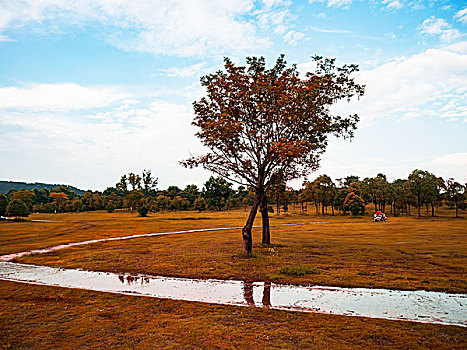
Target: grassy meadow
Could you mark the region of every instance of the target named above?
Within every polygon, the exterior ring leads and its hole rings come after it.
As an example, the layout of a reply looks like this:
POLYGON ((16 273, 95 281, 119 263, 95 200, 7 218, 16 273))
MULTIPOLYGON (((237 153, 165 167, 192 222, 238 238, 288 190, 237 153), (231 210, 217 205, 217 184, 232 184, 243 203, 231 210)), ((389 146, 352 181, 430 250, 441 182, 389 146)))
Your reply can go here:
MULTIPOLYGON (((464 218, 454 219, 454 211, 441 208, 436 217, 390 217, 386 223, 374 223, 371 216, 355 217, 307 215, 296 213, 279 217, 271 213, 271 224, 299 223, 304 225, 272 227, 271 246, 261 246, 261 228, 253 231, 254 246, 252 258, 246 259, 241 252, 241 234, 239 229, 194 233, 98 243, 19 258, 18 262, 102 271, 199 278, 211 278, 298 284, 401 289, 412 290, 417 289, 467 293, 467 223, 464 218)), ((15 348, 48 348, 57 343, 59 347, 126 348, 322 348, 467 348, 467 333, 466 328, 405 322, 214 305, 147 298, 140 298, 59 288, 0 282, 0 346, 15 348)), ((248 214, 243 209, 227 212, 172 212, 151 214, 145 218, 126 212, 97 212, 66 214, 33 214, 30 219, 56 220, 58 222, 0 222, 0 255, 84 240, 146 233, 221 227, 242 226, 248 214)))

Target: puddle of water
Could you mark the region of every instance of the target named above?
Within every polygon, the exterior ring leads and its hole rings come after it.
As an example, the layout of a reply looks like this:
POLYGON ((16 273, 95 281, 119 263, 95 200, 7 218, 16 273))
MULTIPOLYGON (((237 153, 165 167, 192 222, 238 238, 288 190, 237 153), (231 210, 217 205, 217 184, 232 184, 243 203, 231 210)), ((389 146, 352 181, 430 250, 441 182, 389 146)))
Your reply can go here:
POLYGON ((379 289, 324 287, 317 286, 311 287, 296 286, 259 282, 250 283, 239 281, 205 280, 151 276, 129 275, 47 267, 7 262, 0 262, 0 279, 20 282, 115 293, 121 294, 230 305, 259 307, 304 312, 318 312, 332 314, 424 322, 467 327, 467 295, 420 291, 403 291, 379 289))

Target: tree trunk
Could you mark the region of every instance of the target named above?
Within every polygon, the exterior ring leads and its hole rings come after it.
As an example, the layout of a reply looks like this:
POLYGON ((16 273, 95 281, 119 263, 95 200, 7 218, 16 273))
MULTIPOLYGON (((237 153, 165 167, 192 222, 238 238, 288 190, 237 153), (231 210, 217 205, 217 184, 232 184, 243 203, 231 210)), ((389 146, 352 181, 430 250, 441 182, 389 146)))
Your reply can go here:
POLYGON ((418 217, 422 216, 421 215, 420 211, 421 209, 421 202, 420 197, 416 198, 418 199, 417 206, 418 204, 418 217))
POLYGON ((460 217, 458 215, 458 202, 456 197, 455 201, 456 213, 456 218, 460 217))
POLYGON ((268 211, 268 200, 266 195, 264 195, 261 202, 260 209, 261 214, 262 218, 262 244, 270 244, 270 229, 268 211))
POLYGON ((433 202, 431 202, 432 216, 432 217, 436 216, 434 214, 434 206, 433 202))
POLYGON ((277 216, 280 216, 280 202, 281 201, 277 200, 276 205, 276 210, 277 216))
POLYGON ((246 223, 242 230, 243 244, 243 251, 249 258, 252 253, 252 227, 260 204, 262 199, 262 191, 257 191, 255 195, 254 201, 252 206, 246 223))

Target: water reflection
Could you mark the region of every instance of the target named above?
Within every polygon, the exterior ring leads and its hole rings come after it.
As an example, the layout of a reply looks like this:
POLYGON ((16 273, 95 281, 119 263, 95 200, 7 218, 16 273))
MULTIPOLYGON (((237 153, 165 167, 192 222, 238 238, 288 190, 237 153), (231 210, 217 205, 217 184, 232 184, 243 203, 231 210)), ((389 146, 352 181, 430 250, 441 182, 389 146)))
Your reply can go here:
POLYGON ((260 307, 271 308, 271 283, 267 282, 261 283, 243 282, 243 295, 245 302, 248 306, 256 307, 260 307), (255 301, 255 292, 259 298, 257 299, 261 298, 261 303, 255 301))
POLYGON ((264 286, 262 303, 263 305, 263 307, 270 308, 271 306, 270 296, 271 292, 271 283, 269 282, 265 282, 264 286))
POLYGON ((56 268, 6 262, 0 262, 0 279, 22 282, 117 293, 129 295, 146 296, 171 299, 242 306, 261 307, 294 311, 311 312, 319 311, 325 313, 390 319, 407 320, 463 326, 467 326, 467 295, 419 291, 403 291, 378 289, 325 287, 311 287, 280 285, 272 283, 212 280, 200 280, 154 276, 125 275, 119 274, 56 268))
POLYGON ((246 302, 248 306, 255 306, 255 304, 253 294, 253 283, 247 282, 243 282, 243 295, 246 302))
POLYGON ((137 284, 138 284, 139 281, 141 285, 148 284, 150 281, 149 277, 145 276, 138 276, 126 275, 128 276, 122 275, 118 275, 118 279, 121 283, 125 284, 125 281, 128 285, 137 284))

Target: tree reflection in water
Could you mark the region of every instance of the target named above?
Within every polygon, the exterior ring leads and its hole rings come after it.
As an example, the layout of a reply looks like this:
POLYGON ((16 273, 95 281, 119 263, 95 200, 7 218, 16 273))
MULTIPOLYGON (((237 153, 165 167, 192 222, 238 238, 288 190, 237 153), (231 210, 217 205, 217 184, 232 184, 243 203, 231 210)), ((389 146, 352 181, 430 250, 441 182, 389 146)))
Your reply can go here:
MULTIPOLYGON (((255 306, 254 295, 253 290, 254 292, 254 283, 248 282, 243 282, 243 292, 244 298, 248 306, 255 306)), ((271 292, 271 283, 269 282, 265 282, 264 284, 262 300, 262 306, 266 308, 270 308, 271 306, 270 296, 271 292)))
POLYGON ((141 285, 147 284, 151 281, 150 280, 148 277, 140 276, 135 276, 127 275, 129 276, 119 275, 118 278, 120 282, 124 284, 126 282, 128 285, 135 284, 140 280, 141 285))

